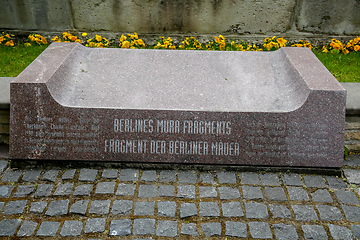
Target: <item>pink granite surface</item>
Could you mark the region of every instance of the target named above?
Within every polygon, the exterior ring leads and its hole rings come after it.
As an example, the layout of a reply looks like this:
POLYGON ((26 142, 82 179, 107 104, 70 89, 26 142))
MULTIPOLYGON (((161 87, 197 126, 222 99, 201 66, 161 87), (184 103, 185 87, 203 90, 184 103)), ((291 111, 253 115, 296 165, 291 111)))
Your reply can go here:
POLYGON ((10 158, 15 159, 34 159, 182 163, 328 167, 342 167, 346 91, 320 62, 310 50, 302 48, 283 48, 275 52, 227 52, 103 49, 90 49, 77 44, 53 43, 27 68, 11 84, 11 107, 10 158))

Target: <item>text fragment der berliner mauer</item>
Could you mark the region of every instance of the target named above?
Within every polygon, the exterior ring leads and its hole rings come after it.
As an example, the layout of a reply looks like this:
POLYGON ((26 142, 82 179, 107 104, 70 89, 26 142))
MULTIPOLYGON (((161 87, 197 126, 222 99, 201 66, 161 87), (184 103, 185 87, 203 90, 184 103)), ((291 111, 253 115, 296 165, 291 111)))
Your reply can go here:
POLYGON ((11 83, 11 110, 10 155, 13 159, 75 160, 141 162, 227 164, 250 165, 328 167, 342 167, 343 149, 346 92, 309 49, 301 48, 283 48, 274 52, 242 52, 114 49, 91 49, 75 43, 53 43, 11 83))

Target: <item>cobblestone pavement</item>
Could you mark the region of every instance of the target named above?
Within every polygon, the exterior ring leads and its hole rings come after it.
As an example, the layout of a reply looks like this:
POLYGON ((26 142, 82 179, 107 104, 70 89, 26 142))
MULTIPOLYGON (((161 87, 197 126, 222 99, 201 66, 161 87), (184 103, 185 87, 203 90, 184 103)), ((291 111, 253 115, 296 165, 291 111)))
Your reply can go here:
POLYGON ((97 169, 37 170, 23 170, 11 169, 7 161, 0 159, 0 238, 16 237, 34 239, 61 239, 70 237, 80 239, 234 239, 242 238, 253 239, 360 239, 360 213, 359 194, 356 183, 360 178, 360 170, 352 169, 344 169, 344 173, 351 181, 333 176, 284 173, 219 171, 215 172, 162 170, 143 170, 134 168, 118 169, 97 169))

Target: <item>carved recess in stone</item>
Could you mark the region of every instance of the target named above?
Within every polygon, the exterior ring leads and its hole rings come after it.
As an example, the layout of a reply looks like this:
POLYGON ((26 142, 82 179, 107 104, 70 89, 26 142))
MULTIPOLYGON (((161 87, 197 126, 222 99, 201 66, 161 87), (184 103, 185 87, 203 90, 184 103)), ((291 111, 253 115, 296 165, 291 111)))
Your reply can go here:
POLYGON ((10 154, 12 159, 36 159, 183 163, 231 164, 286 166, 342 167, 346 92, 309 49, 297 48, 283 48, 274 52, 229 52, 105 49, 93 49, 70 43, 53 43, 26 69, 11 84, 11 115, 10 154))

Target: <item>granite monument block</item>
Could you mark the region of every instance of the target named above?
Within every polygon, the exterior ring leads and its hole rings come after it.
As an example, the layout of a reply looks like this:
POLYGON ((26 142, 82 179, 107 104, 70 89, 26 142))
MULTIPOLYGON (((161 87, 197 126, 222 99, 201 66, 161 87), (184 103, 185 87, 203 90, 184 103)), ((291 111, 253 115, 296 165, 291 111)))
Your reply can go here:
POLYGON ((193 163, 284 166, 342 167, 346 91, 308 48, 283 48, 274 52, 171 51, 165 50, 93 49, 74 43, 53 43, 11 83, 10 158, 16 159, 77 160, 176 163, 193 163))

